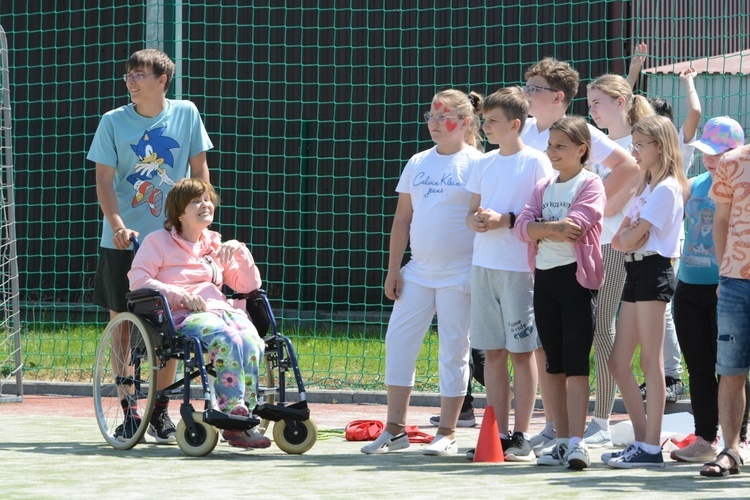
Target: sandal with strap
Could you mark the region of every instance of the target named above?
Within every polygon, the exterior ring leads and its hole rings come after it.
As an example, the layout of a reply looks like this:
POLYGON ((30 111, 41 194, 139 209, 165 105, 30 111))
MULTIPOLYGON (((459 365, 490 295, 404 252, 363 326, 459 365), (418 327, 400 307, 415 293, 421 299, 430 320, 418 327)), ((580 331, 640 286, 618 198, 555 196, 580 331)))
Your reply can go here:
POLYGON ((740 473, 740 467, 743 463, 742 459, 735 451, 730 448, 724 448, 717 456, 714 462, 705 463, 703 469, 700 470, 700 475, 708 477, 724 477, 730 475, 736 475, 740 473), (734 466, 728 468, 718 463, 722 456, 725 456, 732 459, 734 463, 734 466), (718 469, 718 472, 709 468, 714 467, 718 469))

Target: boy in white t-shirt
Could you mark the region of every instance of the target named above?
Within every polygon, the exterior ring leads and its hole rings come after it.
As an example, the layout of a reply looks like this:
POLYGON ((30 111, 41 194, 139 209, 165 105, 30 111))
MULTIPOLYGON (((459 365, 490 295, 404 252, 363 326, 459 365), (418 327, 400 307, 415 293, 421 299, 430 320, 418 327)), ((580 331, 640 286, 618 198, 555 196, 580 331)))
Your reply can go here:
MULTIPOLYGON (((529 112, 531 116, 526 122, 521 137, 524 143, 541 151, 546 151, 550 126, 558 120, 564 117, 570 104, 579 90, 579 74, 569 63, 558 61, 552 58, 545 58, 527 70, 525 74, 526 84, 523 88, 529 102, 529 112)), ((612 170, 604 183, 608 201, 605 215, 617 214, 632 197, 638 184, 638 167, 630 154, 595 127, 589 124, 592 144, 591 163, 598 163, 612 170)))
MULTIPOLYGON (((546 151, 549 138, 549 130, 553 123, 564 117, 569 106, 579 89, 579 74, 569 63, 550 58, 545 58, 529 68, 525 74, 526 83, 523 90, 529 102, 529 117, 520 136, 524 143, 542 152, 546 151)), ((607 202, 604 216, 611 216, 621 211, 634 194, 639 182, 639 169, 631 155, 595 127, 589 124, 589 130, 591 138, 591 162, 603 165, 612 171, 604 181, 607 202)), ((539 454, 545 445, 556 438, 554 427, 554 415, 550 414, 549 405, 545 404, 546 425, 544 430, 532 438, 532 443, 535 453, 539 454)), ((544 366, 538 367, 539 386, 544 400, 546 385, 546 374, 544 366)), ((544 354, 540 347, 537 353, 537 359, 544 359, 544 354)))
POLYGON ((516 238, 512 231, 516 214, 522 210, 529 195, 538 181, 553 174, 549 159, 542 153, 524 145, 519 135, 528 114, 528 104, 520 87, 503 88, 487 97, 483 105, 483 129, 489 143, 499 145, 500 149, 489 152, 475 164, 466 187, 472 194, 470 209, 466 219, 467 224, 475 233, 471 277, 472 296, 471 300, 472 348, 485 350, 485 384, 488 404, 494 407, 506 461, 529 461, 535 459, 528 432, 535 400, 537 380, 533 355, 538 345, 533 309, 533 277, 526 258, 526 246, 516 238), (508 369, 509 354, 514 368, 515 432, 509 436, 510 383, 508 369))

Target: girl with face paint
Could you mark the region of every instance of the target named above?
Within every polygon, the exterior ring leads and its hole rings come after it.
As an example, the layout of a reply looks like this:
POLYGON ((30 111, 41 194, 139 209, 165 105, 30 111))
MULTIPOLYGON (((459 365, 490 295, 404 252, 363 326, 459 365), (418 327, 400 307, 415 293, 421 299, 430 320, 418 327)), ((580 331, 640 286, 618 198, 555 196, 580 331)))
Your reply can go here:
POLYGON ((464 222, 472 194, 465 188, 474 161, 482 157, 478 113, 482 105, 482 97, 475 93, 467 95, 457 90, 444 90, 435 95, 424 118, 435 146, 412 157, 406 165, 396 189, 399 197, 390 238, 388 270, 384 285, 386 297, 395 301, 386 336, 386 376, 388 407, 386 427, 377 440, 361 449, 364 454, 380 454, 407 448, 409 443, 405 428, 410 396, 414 382, 416 362, 424 338, 437 312, 439 339, 439 373, 441 396, 440 424, 433 442, 424 449, 425 455, 452 455, 457 453, 455 429, 469 380, 470 271, 472 262, 473 234, 464 222), (411 250, 409 262, 401 267, 407 244, 411 250))

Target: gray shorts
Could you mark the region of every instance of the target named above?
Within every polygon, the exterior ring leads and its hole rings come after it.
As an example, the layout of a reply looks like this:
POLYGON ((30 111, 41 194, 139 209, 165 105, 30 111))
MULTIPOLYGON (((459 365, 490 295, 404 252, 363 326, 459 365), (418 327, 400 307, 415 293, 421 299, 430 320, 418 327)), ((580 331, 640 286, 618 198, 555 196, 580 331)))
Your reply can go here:
POLYGON ((471 275, 471 347, 475 349, 490 350, 504 349, 514 353, 524 353, 533 351, 539 347, 538 336, 534 320, 533 295, 533 276, 531 272, 521 272, 490 269, 478 266, 472 266, 471 275))

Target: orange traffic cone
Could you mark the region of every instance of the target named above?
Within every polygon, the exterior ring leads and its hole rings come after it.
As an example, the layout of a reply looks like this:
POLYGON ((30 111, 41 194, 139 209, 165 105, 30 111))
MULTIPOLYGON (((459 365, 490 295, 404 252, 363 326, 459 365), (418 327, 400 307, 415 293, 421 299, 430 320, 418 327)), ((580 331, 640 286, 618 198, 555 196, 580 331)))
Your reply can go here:
POLYGON ((499 433, 493 406, 486 406, 482 420, 482 424, 474 456, 474 462, 489 462, 493 463, 504 462, 504 454, 500 440, 499 433))

